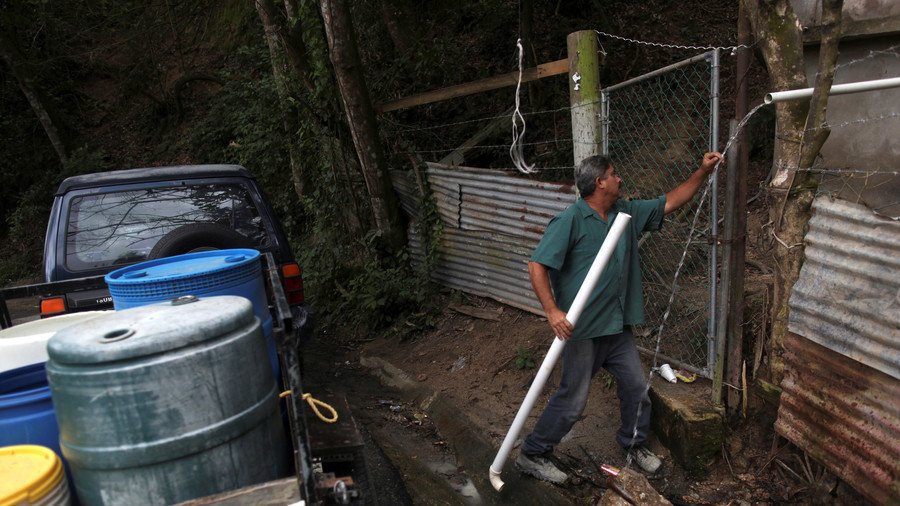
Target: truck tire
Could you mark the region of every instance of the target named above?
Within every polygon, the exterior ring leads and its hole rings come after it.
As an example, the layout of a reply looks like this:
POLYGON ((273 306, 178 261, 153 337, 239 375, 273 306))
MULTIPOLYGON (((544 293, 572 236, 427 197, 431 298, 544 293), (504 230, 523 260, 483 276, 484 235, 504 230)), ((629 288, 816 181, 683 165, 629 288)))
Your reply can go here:
POLYGON ((253 248, 254 246, 249 239, 235 231, 221 225, 209 223, 195 223, 181 226, 164 235, 151 250, 147 259, 155 259, 193 252, 233 248, 253 248))

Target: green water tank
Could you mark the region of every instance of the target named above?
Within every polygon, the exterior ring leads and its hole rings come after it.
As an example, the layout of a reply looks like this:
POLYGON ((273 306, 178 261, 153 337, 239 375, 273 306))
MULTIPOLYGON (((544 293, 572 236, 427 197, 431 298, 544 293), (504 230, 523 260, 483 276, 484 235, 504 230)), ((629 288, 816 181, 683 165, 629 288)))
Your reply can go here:
POLYGON ((276 388, 259 319, 247 299, 234 296, 221 296, 199 299, 192 297, 115 312, 62 330, 49 340, 47 373, 60 430, 61 450, 70 464, 78 497, 84 505, 172 504, 283 477, 289 473, 287 444, 281 423, 276 388))

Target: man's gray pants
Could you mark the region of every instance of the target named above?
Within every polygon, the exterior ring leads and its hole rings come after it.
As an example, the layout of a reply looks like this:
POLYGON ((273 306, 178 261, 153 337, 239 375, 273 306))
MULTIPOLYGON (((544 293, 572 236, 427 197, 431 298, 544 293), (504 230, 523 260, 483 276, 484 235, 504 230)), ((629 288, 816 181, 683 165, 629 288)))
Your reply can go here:
POLYGON ((587 402, 591 379, 603 367, 616 379, 617 393, 620 403, 621 426, 616 434, 616 441, 625 449, 641 446, 646 440, 649 430, 651 405, 646 386, 647 381, 630 328, 626 328, 622 333, 590 339, 569 341, 564 348, 562 359, 562 379, 558 389, 551 398, 530 435, 525 439, 521 451, 528 455, 537 455, 551 452, 581 416, 587 402))

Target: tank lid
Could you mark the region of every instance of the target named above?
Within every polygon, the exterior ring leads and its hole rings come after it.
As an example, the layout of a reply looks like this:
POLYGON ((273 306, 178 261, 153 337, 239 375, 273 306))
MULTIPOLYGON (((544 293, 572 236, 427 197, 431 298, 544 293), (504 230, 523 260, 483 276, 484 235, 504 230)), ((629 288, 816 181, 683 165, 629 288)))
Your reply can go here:
POLYGON ((38 502, 50 493, 54 487, 58 486, 63 478, 63 468, 60 458, 49 448, 33 445, 18 445, 0 448, 0 505, 14 505, 34 503, 38 502))
POLYGON ((122 310, 68 327, 56 333, 48 343, 47 349, 50 360, 60 364, 96 364, 155 355, 215 339, 254 323, 258 325, 251 302, 243 297, 226 295, 203 298, 192 296, 179 297, 165 302, 122 310))
POLYGON ((258 262, 260 254, 258 250, 241 248, 197 252, 151 260, 121 268, 108 273, 105 277, 106 284, 117 285, 139 285, 149 283, 158 283, 162 281, 172 281, 237 269, 252 262, 258 262))

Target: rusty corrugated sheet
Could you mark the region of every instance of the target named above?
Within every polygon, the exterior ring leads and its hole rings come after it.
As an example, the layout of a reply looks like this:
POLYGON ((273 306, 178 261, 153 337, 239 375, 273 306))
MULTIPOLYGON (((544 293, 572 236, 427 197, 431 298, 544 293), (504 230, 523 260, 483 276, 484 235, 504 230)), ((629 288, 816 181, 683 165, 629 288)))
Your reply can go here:
POLYGON ((785 356, 786 374, 783 382, 776 430, 821 463, 864 496, 878 504, 897 504, 900 500, 900 401, 900 383, 897 379, 793 333, 789 333, 785 342, 785 356))
POLYGON ((789 330, 832 350, 900 380, 900 269, 900 222, 877 216, 864 206, 827 197, 818 197, 813 206, 813 215, 806 238, 806 259, 790 299, 789 330))
POLYGON ((785 342, 785 372, 776 430, 819 461, 862 494, 879 504, 900 501, 900 345, 900 309, 897 302, 900 285, 900 223, 876 215, 862 205, 820 196, 813 204, 814 212, 806 238, 806 259, 790 300, 789 334, 785 342))

